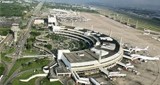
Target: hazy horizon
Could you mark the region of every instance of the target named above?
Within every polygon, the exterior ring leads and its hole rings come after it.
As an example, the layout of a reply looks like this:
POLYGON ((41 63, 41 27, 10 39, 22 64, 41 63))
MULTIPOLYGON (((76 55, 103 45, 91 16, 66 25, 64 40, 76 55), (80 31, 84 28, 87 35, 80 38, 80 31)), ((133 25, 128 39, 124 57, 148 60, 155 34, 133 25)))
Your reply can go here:
POLYGON ((115 7, 131 7, 142 8, 147 9, 160 10, 160 0, 38 0, 41 1, 48 1, 60 3, 65 3, 74 4, 78 4, 93 5, 105 6, 108 7, 106 6, 115 7))

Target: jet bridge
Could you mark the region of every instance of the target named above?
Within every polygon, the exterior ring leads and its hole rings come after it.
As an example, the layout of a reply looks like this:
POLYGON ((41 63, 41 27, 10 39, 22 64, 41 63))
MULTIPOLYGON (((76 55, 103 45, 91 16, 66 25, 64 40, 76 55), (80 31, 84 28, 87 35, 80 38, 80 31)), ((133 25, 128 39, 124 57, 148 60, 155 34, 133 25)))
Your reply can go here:
POLYGON ((88 84, 90 84, 89 78, 80 78, 78 74, 74 71, 71 72, 71 73, 73 77, 77 83, 88 84))
POLYGON ((134 67, 134 66, 130 64, 125 64, 121 62, 116 63, 121 66, 126 68, 127 69, 131 68, 132 70, 134 67))
POLYGON ((101 84, 94 79, 95 78, 90 78, 91 83, 94 85, 99 85, 101 84))
POLYGON ((127 74, 122 74, 119 72, 110 72, 107 70, 101 67, 100 68, 99 67, 100 71, 107 75, 108 78, 113 77, 125 77, 126 75, 127 74))

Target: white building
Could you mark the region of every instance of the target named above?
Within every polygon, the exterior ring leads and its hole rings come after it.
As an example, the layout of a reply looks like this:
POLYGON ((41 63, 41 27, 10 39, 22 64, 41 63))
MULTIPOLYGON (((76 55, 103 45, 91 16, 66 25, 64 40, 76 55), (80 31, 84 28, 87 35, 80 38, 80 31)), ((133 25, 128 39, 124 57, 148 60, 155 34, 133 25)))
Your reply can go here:
MULTIPOLYGON (((76 83, 90 84, 89 78, 80 77, 78 74, 90 75, 91 74, 99 73, 101 67, 102 68, 108 69, 113 67, 118 64, 116 63, 121 61, 123 57, 123 50, 119 43, 115 41, 113 42, 114 39, 111 38, 106 35, 103 35, 101 34, 98 36, 95 34, 90 33, 90 35, 85 35, 85 34, 82 30, 80 33, 80 30, 74 29, 61 30, 60 27, 56 26, 58 27, 52 25, 53 29, 53 31, 57 31, 58 30, 60 32, 56 32, 67 37, 71 37, 75 38, 76 35, 78 40, 78 41, 83 40, 85 40, 82 42, 85 42, 88 46, 90 42, 94 44, 90 47, 92 48, 88 47, 88 49, 82 49, 78 51, 63 50, 58 50, 57 64, 56 64, 55 68, 52 68, 51 73, 50 75, 52 76, 51 79, 53 78, 53 79, 58 76, 62 76, 71 75, 75 79, 76 83), (96 43, 93 42, 98 42, 98 44, 99 45, 95 45, 96 43), (88 38, 84 37, 87 36, 88 38), (103 46, 105 47, 100 47, 103 46), (54 28, 55 27, 57 28, 54 28)), ((92 83, 97 83, 97 82, 93 80, 92 83)))
POLYGON ((42 19, 36 19, 34 22, 35 25, 44 24, 44 20, 42 19))
POLYGON ((55 26, 59 25, 58 24, 56 16, 55 15, 53 16, 48 16, 48 27, 52 27, 52 25, 55 26))
POLYGON ((12 4, 14 2, 12 1, 1 1, 1 3, 12 4))

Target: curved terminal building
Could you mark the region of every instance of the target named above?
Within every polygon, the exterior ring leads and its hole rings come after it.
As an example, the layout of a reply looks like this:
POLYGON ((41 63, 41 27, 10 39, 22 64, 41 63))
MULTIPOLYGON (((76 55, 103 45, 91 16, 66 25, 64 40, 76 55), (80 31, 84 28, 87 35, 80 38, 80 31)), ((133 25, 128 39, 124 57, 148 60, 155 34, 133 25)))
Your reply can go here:
MULTIPOLYGON (((67 28, 63 28, 59 27, 57 28, 53 27, 52 29, 54 33, 55 33, 68 38, 71 39, 75 40, 79 42, 84 42, 82 43, 77 43, 77 44, 79 48, 76 50, 70 50, 66 49, 58 50, 56 60, 57 58, 57 63, 50 67, 50 75, 49 73, 50 81, 58 80, 57 79, 57 77, 66 75, 71 76, 79 83, 90 84, 90 81, 91 83, 93 79, 87 78, 82 78, 78 75, 86 75, 95 74, 101 72, 103 72, 106 76, 110 77, 112 76, 107 69, 109 69, 113 67, 119 62, 122 60, 123 56, 123 50, 118 41, 109 36, 98 32, 93 32, 95 31, 79 28, 73 28, 75 29, 67 28)), ((75 45, 72 46, 76 47, 75 45)))
POLYGON ((58 32, 56 32, 67 37, 73 38, 72 37, 79 39, 81 41, 85 42, 88 48, 81 50, 77 51, 63 50, 59 50, 58 53, 58 60, 62 60, 65 65, 71 70, 76 71, 87 71, 91 70, 91 71, 95 69, 99 69, 99 67, 111 68, 112 67, 118 62, 121 61, 123 53, 123 52, 122 48, 121 48, 119 43, 114 39, 106 35, 98 33, 91 31, 81 32, 83 31, 71 29, 66 29, 68 30, 62 30, 58 32))

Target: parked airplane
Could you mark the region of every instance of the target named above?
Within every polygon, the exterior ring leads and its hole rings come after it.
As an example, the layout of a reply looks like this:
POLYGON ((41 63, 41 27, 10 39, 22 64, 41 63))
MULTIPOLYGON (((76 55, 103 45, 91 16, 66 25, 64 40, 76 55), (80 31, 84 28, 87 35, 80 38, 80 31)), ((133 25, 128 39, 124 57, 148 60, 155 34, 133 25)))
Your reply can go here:
POLYGON ((145 47, 147 48, 141 48, 135 47, 135 48, 123 49, 125 51, 131 53, 131 52, 135 52, 146 51, 148 50, 149 46, 145 47))
POLYGON ((149 47, 148 45, 146 48, 137 48, 139 47, 132 48, 132 51, 137 52, 143 51, 147 51, 149 47))
POLYGON ((131 63, 127 63, 127 64, 120 62, 117 63, 117 64, 127 69, 133 69, 134 67, 131 63))
POLYGON ((137 54, 131 54, 131 56, 132 60, 139 59, 142 61, 147 62, 148 60, 153 61, 160 60, 160 58, 158 57, 152 57, 144 56, 137 54))

